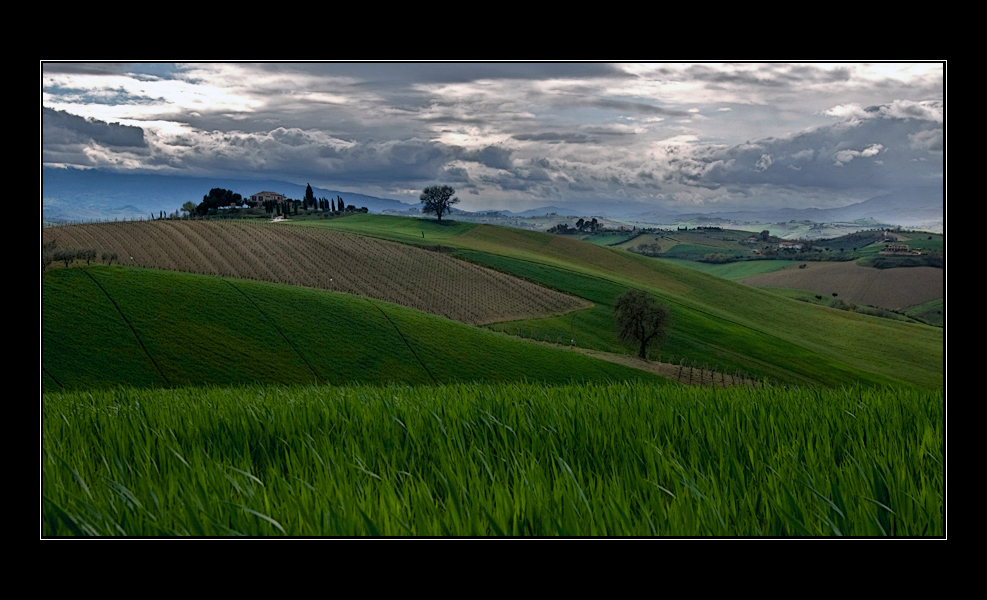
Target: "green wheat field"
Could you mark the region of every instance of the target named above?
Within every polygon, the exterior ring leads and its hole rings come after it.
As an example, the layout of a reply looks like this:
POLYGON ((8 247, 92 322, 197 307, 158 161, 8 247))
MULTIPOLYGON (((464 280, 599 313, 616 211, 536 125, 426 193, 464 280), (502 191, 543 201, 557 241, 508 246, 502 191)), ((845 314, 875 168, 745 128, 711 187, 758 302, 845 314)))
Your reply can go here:
POLYGON ((433 386, 261 386, 57 393, 42 396, 42 535, 153 536, 935 536, 944 535, 943 393, 909 389, 689 388, 637 383, 568 385, 512 383, 433 386))

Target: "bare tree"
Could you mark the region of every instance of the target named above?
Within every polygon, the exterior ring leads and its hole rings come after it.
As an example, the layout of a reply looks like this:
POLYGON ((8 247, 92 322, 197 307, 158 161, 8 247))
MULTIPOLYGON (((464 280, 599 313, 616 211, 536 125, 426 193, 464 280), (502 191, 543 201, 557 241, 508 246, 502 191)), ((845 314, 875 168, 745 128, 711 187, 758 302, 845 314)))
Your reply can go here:
POLYGON ((646 292, 639 290, 627 290, 618 297, 613 306, 614 321, 617 337, 623 343, 631 347, 638 347, 638 358, 646 359, 648 346, 660 346, 667 340, 672 322, 671 309, 666 305, 659 303, 646 292))

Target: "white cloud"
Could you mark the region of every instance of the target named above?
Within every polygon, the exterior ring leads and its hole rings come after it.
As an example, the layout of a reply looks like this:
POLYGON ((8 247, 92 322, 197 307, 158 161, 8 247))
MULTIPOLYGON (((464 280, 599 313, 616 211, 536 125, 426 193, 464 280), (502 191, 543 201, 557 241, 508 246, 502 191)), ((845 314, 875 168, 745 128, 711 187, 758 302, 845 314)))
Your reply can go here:
POLYGON ((834 163, 838 166, 842 166, 848 163, 858 157, 871 157, 875 156, 885 149, 881 144, 873 144, 861 151, 846 149, 837 151, 834 157, 834 163))

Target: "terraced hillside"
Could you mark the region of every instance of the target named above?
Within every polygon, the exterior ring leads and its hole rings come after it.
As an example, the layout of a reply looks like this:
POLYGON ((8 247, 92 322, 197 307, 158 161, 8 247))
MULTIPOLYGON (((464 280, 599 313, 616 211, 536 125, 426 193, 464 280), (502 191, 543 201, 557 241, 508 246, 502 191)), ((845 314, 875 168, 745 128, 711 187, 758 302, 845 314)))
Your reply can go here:
POLYGON ((220 221, 148 221, 91 224, 42 229, 43 241, 55 240, 60 248, 87 248, 117 253, 120 264, 290 284, 352 294, 387 301, 474 325, 494 322, 557 315, 590 306, 587 301, 494 270, 453 258, 446 253, 339 231, 278 224, 220 221))

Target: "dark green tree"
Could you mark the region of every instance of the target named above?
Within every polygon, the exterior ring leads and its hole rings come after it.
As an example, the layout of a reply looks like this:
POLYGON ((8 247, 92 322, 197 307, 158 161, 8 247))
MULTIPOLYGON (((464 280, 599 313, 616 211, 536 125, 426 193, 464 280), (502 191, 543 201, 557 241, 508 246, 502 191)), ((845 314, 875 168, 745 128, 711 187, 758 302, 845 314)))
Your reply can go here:
POLYGON ((239 206, 243 206, 243 200, 240 194, 221 188, 212 188, 208 194, 203 196, 202 202, 196 207, 195 212, 201 216, 203 216, 221 207, 239 206))
POLYGON ((641 290, 627 290, 616 299, 613 308, 614 322, 617 338, 626 345, 638 349, 638 358, 647 359, 647 351, 650 346, 661 346, 667 339, 672 325, 672 313, 669 307, 658 302, 646 292, 641 290))
POLYGON ((453 197, 455 190, 449 186, 436 186, 425 187, 419 199, 423 205, 422 212, 428 214, 435 214, 440 222, 443 215, 450 212, 452 205, 459 203, 459 198, 453 197))
POLYGON ((315 205, 315 198, 310 184, 307 184, 304 200, 304 204, 306 209, 315 205))

